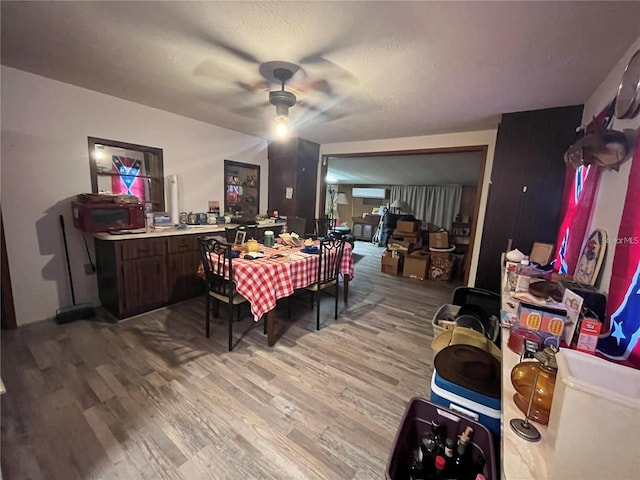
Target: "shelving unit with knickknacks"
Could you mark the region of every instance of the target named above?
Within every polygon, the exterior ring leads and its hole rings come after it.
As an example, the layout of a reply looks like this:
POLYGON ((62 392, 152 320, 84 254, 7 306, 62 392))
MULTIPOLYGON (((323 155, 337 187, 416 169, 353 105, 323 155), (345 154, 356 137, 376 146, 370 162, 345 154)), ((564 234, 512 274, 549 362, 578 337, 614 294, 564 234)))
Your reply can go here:
POLYGON ((224 160, 224 190, 225 194, 224 201, 224 214, 234 217, 241 217, 247 219, 254 219, 260 211, 259 205, 260 191, 260 166, 228 160, 224 160))
POLYGON ((471 223, 453 222, 452 227, 452 242, 456 248, 455 253, 466 254, 470 243, 471 223))

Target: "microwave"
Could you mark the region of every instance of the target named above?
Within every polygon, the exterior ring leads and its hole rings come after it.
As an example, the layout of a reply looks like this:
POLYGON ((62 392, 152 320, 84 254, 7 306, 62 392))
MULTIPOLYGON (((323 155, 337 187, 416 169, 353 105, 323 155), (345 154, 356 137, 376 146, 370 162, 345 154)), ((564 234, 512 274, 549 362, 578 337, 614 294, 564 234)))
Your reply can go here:
POLYGON ((145 227, 145 217, 143 204, 89 203, 72 202, 72 209, 74 226, 84 232, 92 233, 136 229, 145 227))

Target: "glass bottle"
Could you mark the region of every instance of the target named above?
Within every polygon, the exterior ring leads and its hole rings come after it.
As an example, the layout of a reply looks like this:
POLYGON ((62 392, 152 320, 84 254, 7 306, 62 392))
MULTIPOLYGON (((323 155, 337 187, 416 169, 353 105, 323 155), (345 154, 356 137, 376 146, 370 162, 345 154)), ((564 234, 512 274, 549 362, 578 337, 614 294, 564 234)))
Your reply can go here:
POLYGON ((444 457, 440 455, 436 455, 434 463, 435 471, 435 475, 434 480, 447 480, 447 476, 445 472, 446 465, 446 461, 444 457))
POLYGON ((444 453, 446 465, 445 466, 445 471, 447 478, 451 478, 454 470, 454 455, 455 443, 453 439, 447 438, 445 442, 444 453))
POLYGON ((547 347, 542 351, 535 354, 536 361, 523 361, 514 366, 511 372, 511 381, 516 391, 513 398, 516 405, 526 415, 530 396, 533 389, 533 397, 529 419, 544 425, 548 424, 549 416, 554 393, 557 370, 557 365, 555 354, 557 350, 553 347, 547 347))
POLYGON ((456 478, 461 479, 468 478, 470 467, 467 452, 468 445, 473 431, 473 427, 467 427, 463 433, 459 437, 457 444, 456 453, 454 461, 454 468, 453 470, 456 478))
POLYGON ((417 449, 412 452, 412 460, 410 464, 409 471, 411 480, 420 480, 424 479, 423 472, 423 462, 422 464, 423 458, 422 453, 420 448, 417 449))

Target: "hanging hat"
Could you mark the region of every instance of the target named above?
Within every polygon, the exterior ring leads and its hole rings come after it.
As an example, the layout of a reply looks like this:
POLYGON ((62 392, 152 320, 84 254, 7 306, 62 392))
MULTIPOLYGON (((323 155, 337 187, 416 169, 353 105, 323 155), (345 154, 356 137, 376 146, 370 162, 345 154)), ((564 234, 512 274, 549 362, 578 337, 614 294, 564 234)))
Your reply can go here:
POLYGON ((497 359, 486 351, 470 345, 459 344, 449 346, 440 351, 434 358, 434 367, 439 376, 446 380, 462 387, 480 394, 494 398, 501 398, 501 364, 497 359))
POLYGON ((499 360, 502 358, 501 350, 483 334, 469 328, 463 327, 455 327, 452 329, 446 330, 437 335, 432 342, 432 349, 436 353, 451 345, 470 345, 489 353, 499 360))
POLYGON ((582 165, 596 164, 605 168, 618 171, 620 165, 630 158, 635 147, 637 132, 635 129, 625 129, 624 131, 610 130, 599 127, 593 132, 586 135, 571 146, 564 154, 564 159, 567 164, 577 168, 582 165))

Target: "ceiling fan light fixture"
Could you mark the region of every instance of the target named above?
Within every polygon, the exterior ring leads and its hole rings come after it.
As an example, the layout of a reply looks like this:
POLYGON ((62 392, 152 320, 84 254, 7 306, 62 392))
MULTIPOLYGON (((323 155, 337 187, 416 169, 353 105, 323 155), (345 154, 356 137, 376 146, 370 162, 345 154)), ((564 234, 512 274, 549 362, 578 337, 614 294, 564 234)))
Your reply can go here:
POLYGON ((288 136, 290 128, 289 127, 289 120, 288 116, 284 116, 278 115, 275 120, 275 127, 276 135, 280 138, 285 138, 288 136))

